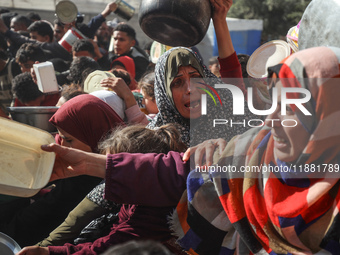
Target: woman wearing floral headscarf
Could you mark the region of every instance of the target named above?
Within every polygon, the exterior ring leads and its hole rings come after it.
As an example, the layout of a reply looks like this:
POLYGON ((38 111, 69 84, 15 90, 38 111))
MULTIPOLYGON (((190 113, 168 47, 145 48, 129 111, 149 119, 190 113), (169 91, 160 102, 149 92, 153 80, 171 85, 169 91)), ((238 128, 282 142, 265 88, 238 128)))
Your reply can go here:
MULTIPOLYGON (((194 171, 189 174, 187 182, 187 191, 183 196, 172 219, 174 230, 179 237, 178 243, 192 254, 340 254, 339 229, 340 185, 339 181, 340 147, 340 102, 338 98, 340 91, 339 81, 340 75, 339 66, 340 48, 319 47, 301 51, 287 58, 284 63, 269 69, 278 92, 277 108, 268 118, 266 127, 253 129, 231 140, 221 156, 214 162, 220 166, 233 166, 235 171, 206 174, 194 171), (287 105, 287 116, 281 113, 280 88, 304 88, 311 92, 311 99, 302 105, 312 114, 307 115, 294 105, 287 105), (249 169, 242 173, 241 169, 249 169)), ((289 99, 299 99, 300 93, 287 93, 289 99)))
MULTIPOLYGON (((208 139, 213 138, 226 138, 227 140, 238 134, 245 132, 249 128, 241 125, 237 127, 231 127, 226 125, 222 127, 215 127, 213 135, 209 126, 212 127, 213 120, 219 118, 232 119, 236 122, 248 121, 253 115, 249 111, 241 116, 233 116, 232 111, 232 104, 233 100, 231 94, 226 91, 218 92, 224 106, 215 106, 212 101, 208 101, 208 115, 201 115, 201 96, 203 92, 202 88, 205 88, 204 84, 214 87, 215 84, 224 83, 210 72, 207 67, 203 65, 197 54, 190 49, 182 47, 177 47, 171 49, 163 54, 158 61, 155 68, 155 94, 156 102, 159 112, 148 126, 151 128, 160 126, 169 123, 176 123, 180 125, 181 129, 182 140, 188 145, 195 145, 208 139), (201 79, 197 83, 191 82, 189 85, 189 79, 201 79)), ((234 59, 231 55, 229 59, 234 59)))
MULTIPOLYGON (((215 106, 212 101, 208 100, 208 115, 201 115, 201 97, 205 84, 212 87, 216 84, 221 84, 223 81, 210 72, 196 53, 190 49, 182 47, 177 47, 169 50, 160 57, 155 67, 155 94, 156 102, 159 112, 154 119, 147 127, 157 127, 169 123, 178 123, 181 127, 182 140, 189 146, 195 145, 208 139, 221 138, 228 140, 237 134, 240 134, 246 131, 249 127, 242 126, 232 127, 224 125, 216 126, 213 133, 211 130, 212 124, 214 119, 232 119, 236 122, 248 121, 253 115, 248 111, 242 116, 232 116, 232 99, 231 94, 226 91, 218 91, 223 106, 219 105, 215 106), (201 79, 199 84, 189 80, 192 78, 201 79)), ((223 78, 237 78, 237 84, 245 94, 240 63, 234 50, 226 21, 226 16, 232 4, 231 0, 211 0, 211 3, 214 8, 212 19, 214 23, 216 37, 218 44, 219 60, 221 68, 220 72, 223 78)))

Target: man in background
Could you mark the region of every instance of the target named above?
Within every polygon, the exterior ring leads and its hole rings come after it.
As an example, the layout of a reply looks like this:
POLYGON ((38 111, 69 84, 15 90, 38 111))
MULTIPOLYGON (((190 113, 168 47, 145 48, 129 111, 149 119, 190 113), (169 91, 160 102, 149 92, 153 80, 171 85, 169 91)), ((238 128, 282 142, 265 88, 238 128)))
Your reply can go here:
POLYGON ((134 61, 135 65, 135 71, 136 73, 135 78, 138 82, 142 76, 146 71, 149 64, 149 58, 147 54, 141 48, 136 45, 136 33, 134 29, 130 26, 125 23, 119 23, 114 30, 113 35, 114 47, 113 52, 110 53, 110 60, 111 62, 117 58, 121 56, 127 56, 131 57, 134 61))

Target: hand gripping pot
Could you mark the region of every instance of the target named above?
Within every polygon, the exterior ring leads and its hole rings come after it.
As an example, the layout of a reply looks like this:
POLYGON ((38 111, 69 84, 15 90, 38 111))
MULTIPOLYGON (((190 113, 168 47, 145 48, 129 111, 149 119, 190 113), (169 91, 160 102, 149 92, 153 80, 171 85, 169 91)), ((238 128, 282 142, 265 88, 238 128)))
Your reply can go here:
POLYGON ((147 35, 152 39, 161 43, 162 44, 174 47, 179 46, 191 47, 199 43, 204 37, 210 24, 211 12, 212 12, 210 2, 209 0, 142 0, 139 9, 139 23, 141 28, 144 32, 147 35))
POLYGON ((117 8, 114 12, 116 14, 122 18, 127 19, 125 20, 130 20, 134 14, 135 10, 134 8, 124 1, 122 0, 116 0, 117 8))

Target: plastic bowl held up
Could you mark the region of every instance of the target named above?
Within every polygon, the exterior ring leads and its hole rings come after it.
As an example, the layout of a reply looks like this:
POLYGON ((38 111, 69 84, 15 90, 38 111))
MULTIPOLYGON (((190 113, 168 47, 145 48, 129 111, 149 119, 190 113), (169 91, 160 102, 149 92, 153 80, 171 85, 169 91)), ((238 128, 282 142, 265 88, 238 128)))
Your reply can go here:
POLYGON ((262 45, 257 49, 253 53, 250 57, 247 64, 247 71, 248 75, 256 79, 262 79, 266 80, 268 74, 268 70, 267 72, 268 67, 274 66, 280 63, 280 62, 291 54, 291 49, 287 42, 280 40, 274 40, 266 43, 262 45))
POLYGON ((0 194, 24 197, 29 197, 34 195, 49 182, 55 159, 55 154, 41 150, 41 145, 53 143, 55 142, 54 137, 49 133, 40 129, 29 126, 15 121, 0 117, 0 194))
POLYGON ((176 46, 182 46, 189 47, 198 44, 204 37, 208 29, 211 17, 211 6, 209 0, 142 0, 139 9, 139 23, 141 28, 144 32, 147 35, 152 39, 166 45, 175 47, 176 46))
POLYGON ((38 106, 36 107, 9 107, 7 108, 13 120, 35 127, 39 128, 52 133, 57 131, 56 127, 48 121, 53 115, 59 108, 60 107, 50 106, 38 106))

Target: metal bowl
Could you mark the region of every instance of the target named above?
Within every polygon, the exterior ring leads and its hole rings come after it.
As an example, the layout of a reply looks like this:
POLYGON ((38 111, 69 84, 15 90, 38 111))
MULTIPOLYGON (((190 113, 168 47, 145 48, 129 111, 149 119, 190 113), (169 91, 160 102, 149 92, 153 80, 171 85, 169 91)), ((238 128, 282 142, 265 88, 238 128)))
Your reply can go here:
POLYGON ((1 255, 14 255, 20 251, 21 249, 17 242, 15 241, 10 237, 1 232, 0 233, 0 249, 1 255))
POLYGON ((57 132, 57 130, 55 126, 49 122, 49 120, 53 115, 59 108, 60 107, 52 106, 39 106, 35 107, 7 107, 8 110, 13 120, 32 126, 36 127, 51 133, 57 132))

